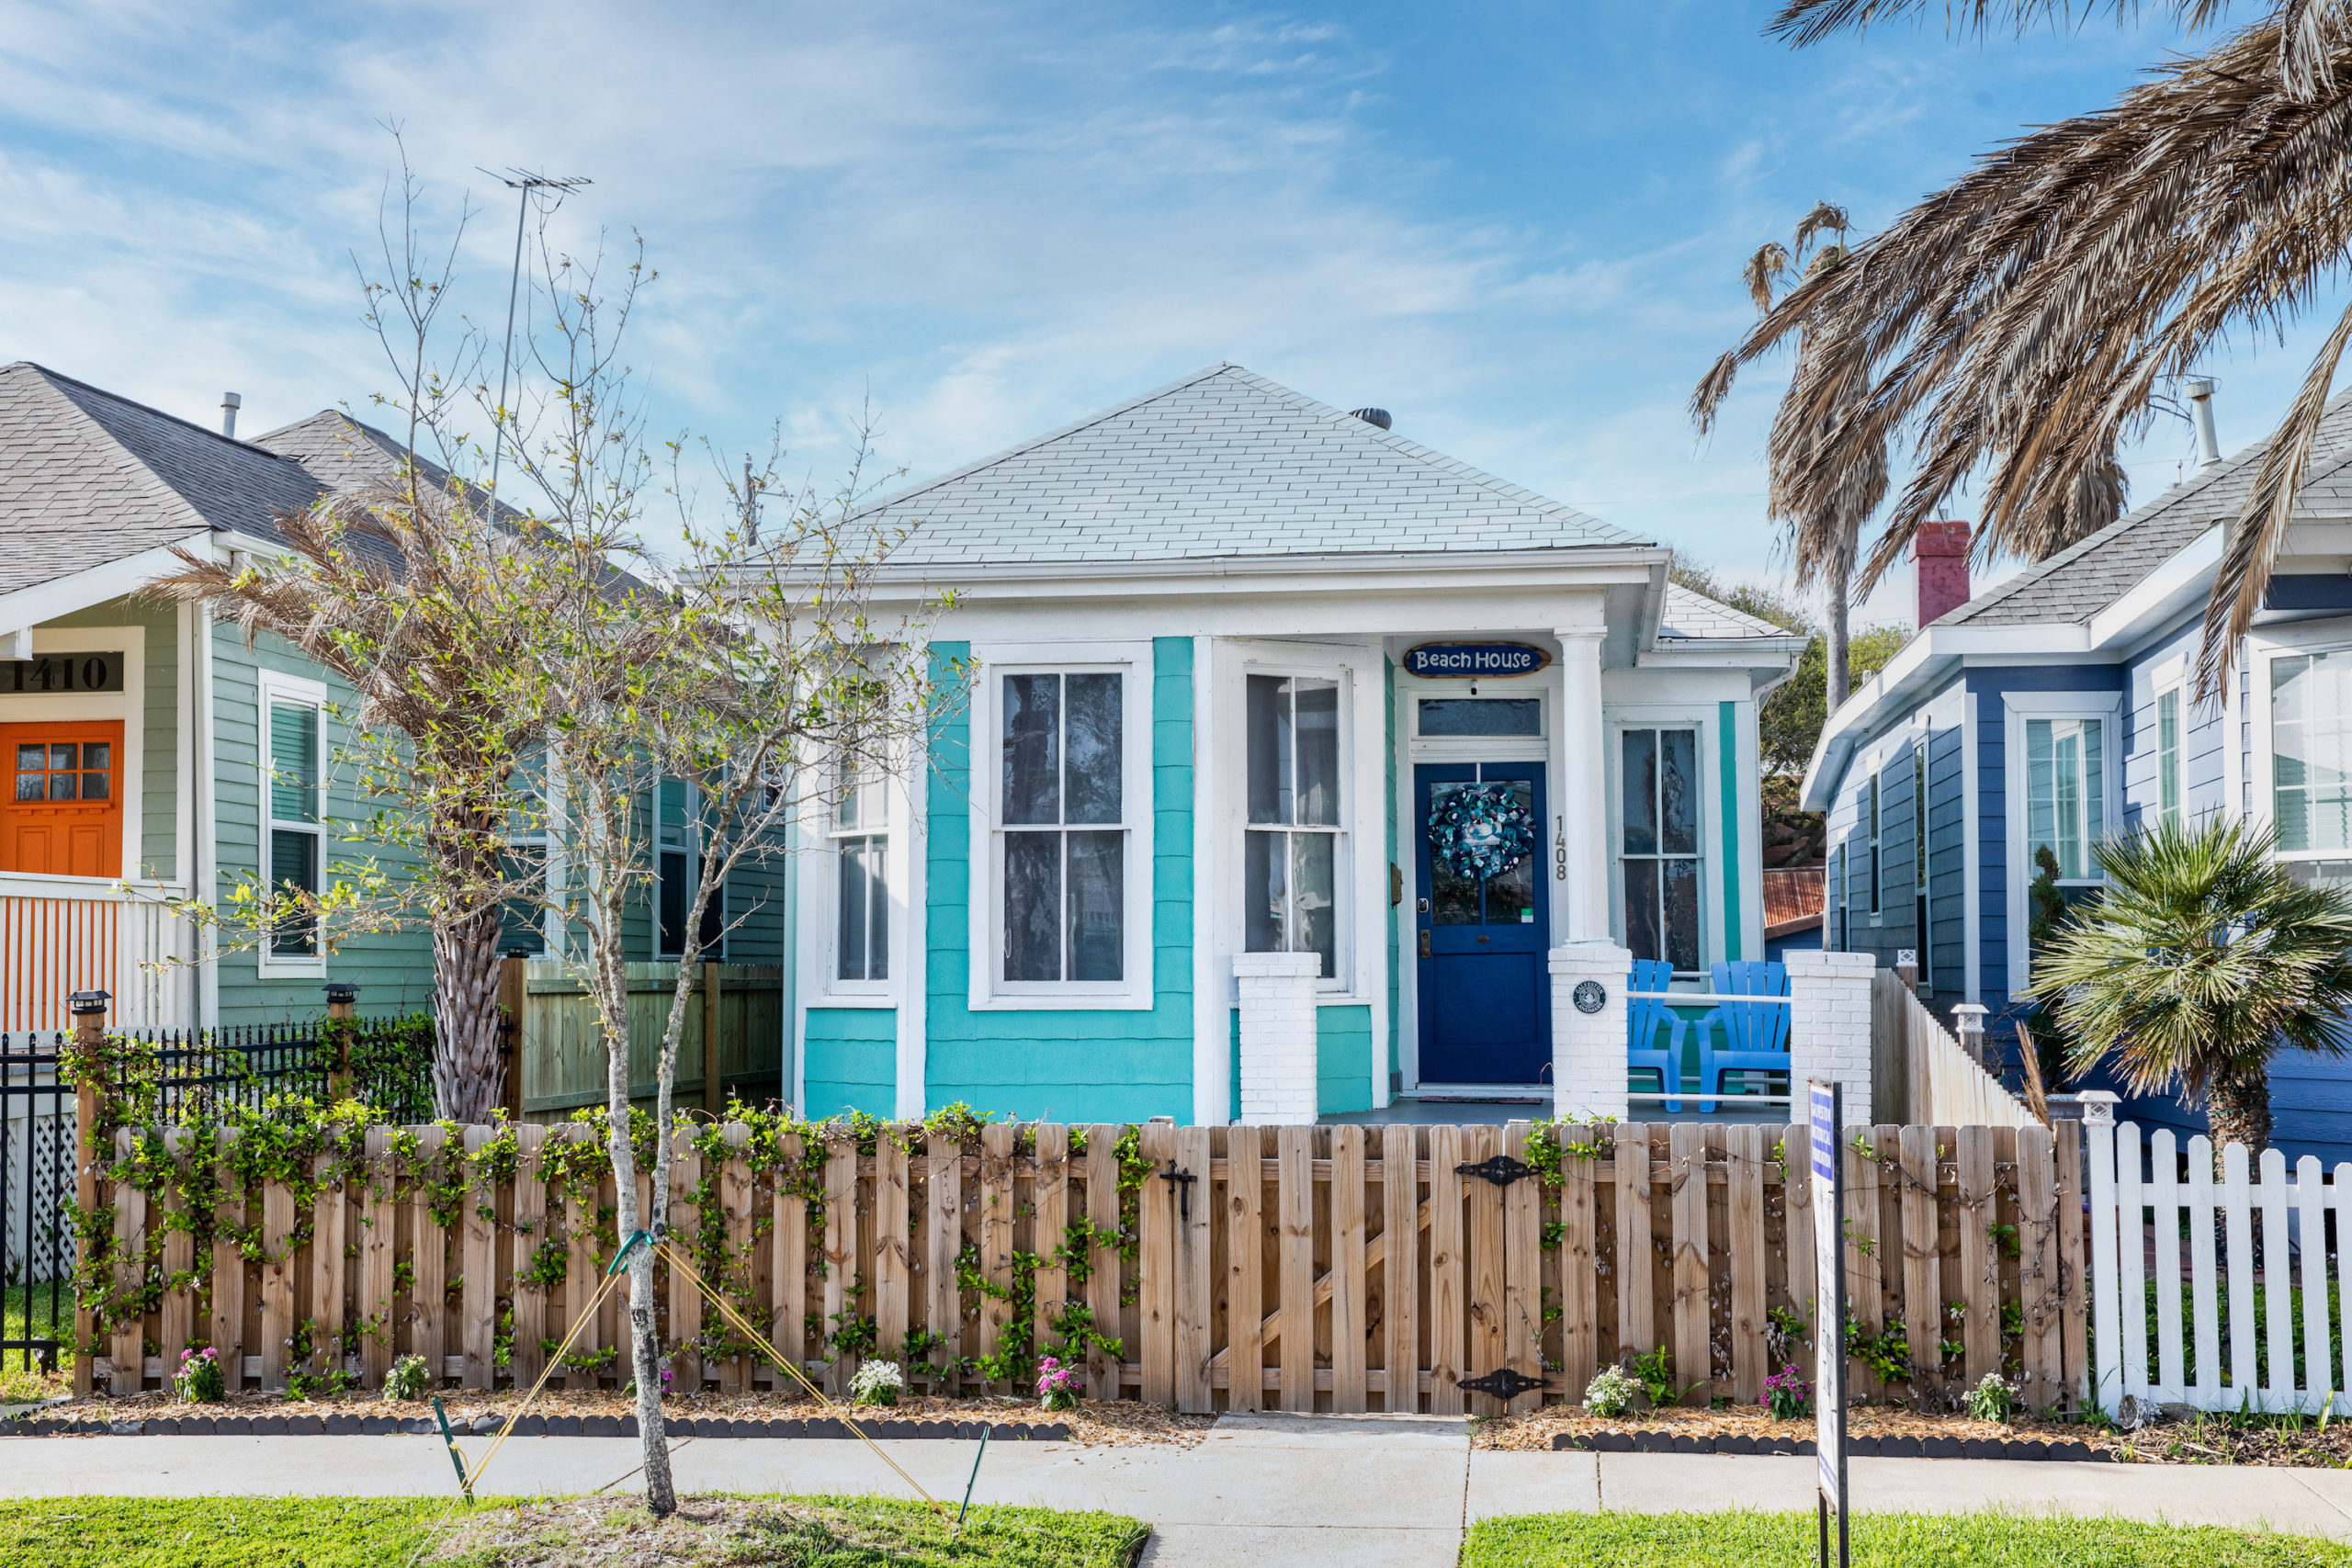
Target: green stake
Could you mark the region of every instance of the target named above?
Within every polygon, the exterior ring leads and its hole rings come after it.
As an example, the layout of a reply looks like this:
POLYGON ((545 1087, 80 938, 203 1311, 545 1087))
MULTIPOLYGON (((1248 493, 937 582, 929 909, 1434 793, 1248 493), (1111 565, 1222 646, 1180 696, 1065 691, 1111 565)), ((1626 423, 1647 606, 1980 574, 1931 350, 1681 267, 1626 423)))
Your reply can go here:
POLYGON ((979 1446, 954 1530, 951 1534, 951 1549, 956 1542, 967 1514, 981 1461, 984 1458, 992 1423, 983 1423, 979 1446))
POLYGON ((446 1416, 441 1397, 436 1393, 431 1400, 465 1500, 469 1506, 473 1500, 470 1483, 462 1454, 456 1445, 453 1433, 446 1416))
POLYGON ((648 1230, 639 1229, 632 1233, 623 1244, 607 1270, 607 1277, 619 1273, 632 1252, 640 1246, 650 1246, 654 1238, 648 1230))

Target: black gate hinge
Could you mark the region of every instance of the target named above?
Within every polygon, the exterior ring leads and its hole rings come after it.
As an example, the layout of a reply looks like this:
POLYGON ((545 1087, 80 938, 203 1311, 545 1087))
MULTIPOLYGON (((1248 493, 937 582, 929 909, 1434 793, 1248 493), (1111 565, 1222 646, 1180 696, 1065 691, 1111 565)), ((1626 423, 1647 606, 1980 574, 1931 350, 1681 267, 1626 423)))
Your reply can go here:
POLYGON ((1480 1376, 1457 1378, 1457 1387, 1463 1390, 1487 1394, 1500 1401, 1507 1402, 1521 1393, 1554 1387, 1550 1380, 1529 1377, 1513 1369, 1507 1367, 1480 1376))
POLYGON ((1534 1168, 1507 1155, 1495 1155, 1481 1162, 1457 1165, 1456 1173, 1481 1178, 1498 1187, 1505 1187, 1517 1180, 1534 1174, 1534 1168))

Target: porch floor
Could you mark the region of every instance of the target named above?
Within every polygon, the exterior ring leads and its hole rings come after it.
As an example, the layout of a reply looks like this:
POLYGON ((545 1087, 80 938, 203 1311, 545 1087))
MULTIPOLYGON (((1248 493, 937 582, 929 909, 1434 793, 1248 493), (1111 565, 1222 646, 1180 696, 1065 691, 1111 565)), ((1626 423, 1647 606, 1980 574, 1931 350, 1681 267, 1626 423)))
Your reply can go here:
MULTIPOLYGON (((1320 1116, 1318 1125, 1381 1125, 1397 1123, 1452 1125, 1499 1125, 1514 1120, 1545 1120, 1555 1113, 1549 1093, 1530 1097, 1394 1099, 1386 1108, 1320 1116)), ((1788 1105, 1742 1106, 1742 1096, 1718 1098, 1713 1111, 1702 1113, 1694 1092, 1684 1097, 1681 1111, 1670 1113, 1655 1101, 1633 1105, 1630 1119, 1648 1123, 1702 1122, 1712 1124, 1787 1124, 1792 1118, 1788 1105)))

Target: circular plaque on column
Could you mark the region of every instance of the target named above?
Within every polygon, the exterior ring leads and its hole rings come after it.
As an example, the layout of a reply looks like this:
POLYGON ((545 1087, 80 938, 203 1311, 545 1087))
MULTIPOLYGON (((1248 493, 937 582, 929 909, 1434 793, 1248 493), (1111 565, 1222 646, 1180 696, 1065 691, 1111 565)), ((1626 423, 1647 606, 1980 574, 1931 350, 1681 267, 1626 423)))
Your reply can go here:
POLYGON ((1572 1001, 1579 1011, 1588 1015, 1599 1013, 1607 1002, 1607 992, 1598 980, 1588 979, 1577 984, 1572 991, 1572 1001))

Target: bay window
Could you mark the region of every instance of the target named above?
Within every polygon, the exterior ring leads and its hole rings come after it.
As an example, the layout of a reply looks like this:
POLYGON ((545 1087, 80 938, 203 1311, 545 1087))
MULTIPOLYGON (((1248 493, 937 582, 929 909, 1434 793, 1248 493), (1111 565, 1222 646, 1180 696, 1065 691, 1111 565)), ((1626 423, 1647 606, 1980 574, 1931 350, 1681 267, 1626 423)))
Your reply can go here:
POLYGON ((1318 953, 1322 979, 1336 977, 1336 892, 1340 877, 1340 687, 1337 680, 1252 674, 1246 679, 1248 809, 1244 854, 1245 948, 1251 951, 1318 953))

